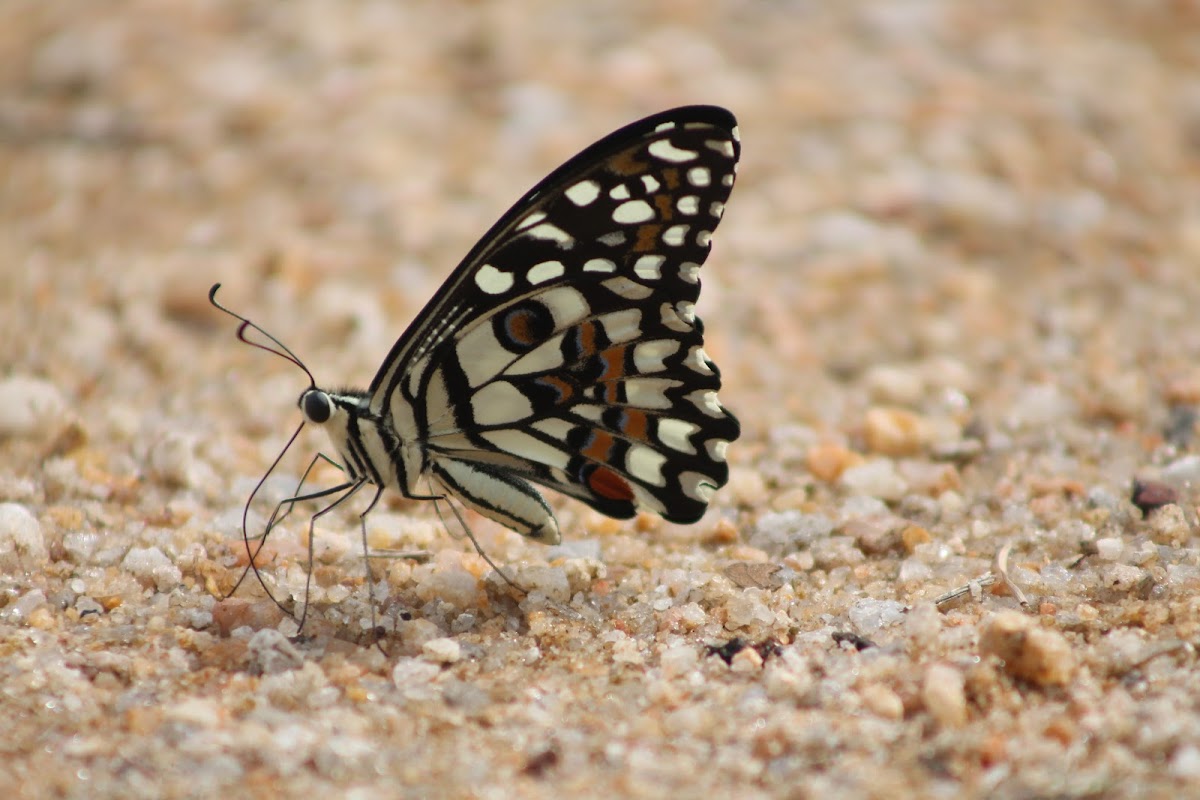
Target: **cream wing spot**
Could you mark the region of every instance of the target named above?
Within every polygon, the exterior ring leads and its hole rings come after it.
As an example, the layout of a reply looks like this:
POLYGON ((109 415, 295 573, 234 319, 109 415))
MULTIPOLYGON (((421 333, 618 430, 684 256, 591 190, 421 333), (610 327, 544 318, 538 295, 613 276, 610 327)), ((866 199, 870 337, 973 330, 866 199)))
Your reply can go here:
POLYGON ((524 419, 532 415, 533 409, 528 398, 509 382, 500 381, 488 384, 475 393, 471 400, 471 409, 475 423, 482 426, 491 426, 507 424, 524 419))
POLYGON ((538 264, 529 269, 526 275, 526 279, 532 284, 539 284, 560 276, 564 274, 565 268, 561 261, 546 261, 538 264))
POLYGON ((551 446, 525 432, 513 429, 502 430, 481 432, 480 436, 500 450, 536 462, 561 469, 567 469, 569 457, 566 452, 551 446))
POLYGON ((627 200, 631 198, 631 192, 628 186, 624 184, 618 184, 618 185, 609 190, 609 198, 616 200, 627 200))
POLYGON ((669 227, 663 234, 662 237, 664 244, 674 247, 682 246, 685 242, 687 233, 690 226, 686 225, 677 225, 669 227))
POLYGON ((557 226, 550 223, 541 223, 528 230, 528 235, 537 239, 556 242, 565 249, 572 247, 574 243, 574 239, 565 231, 557 226))
POLYGON ((601 188, 598 182, 594 180, 586 180, 578 182, 566 190, 565 194, 570 201, 579 207, 584 207, 589 205, 596 200, 599 195, 601 188))
POLYGON ((654 486, 665 486, 665 478, 661 469, 666 462, 666 457, 654 450, 643 445, 633 445, 628 450, 625 458, 627 471, 631 476, 644 483, 654 486))
POLYGON ((640 300, 644 299, 652 294, 652 289, 623 276, 619 276, 606 280, 601 284, 618 296, 633 300, 640 300))
POLYGON ((598 242, 608 247, 619 247, 625 244, 627 237, 624 231, 617 230, 601 236, 597 238, 598 242))
POLYGON ((612 213, 612 219, 619 224, 629 225, 648 221, 654 218, 654 210, 645 200, 629 200, 620 204, 612 213))
POLYGON ((661 183, 652 175, 647 174, 640 177, 647 193, 652 194, 657 192, 661 186, 661 183))
POLYGON ((487 294, 502 294, 511 289, 515 281, 514 276, 510 273, 501 271, 491 265, 485 264, 476 272, 474 279, 477 286, 487 294))
POLYGON ((677 340, 662 339, 643 342, 637 344, 634 349, 633 359, 635 367, 640 373, 652 373, 666 370, 664 360, 678 351, 680 344, 677 340))
POLYGON ((713 439, 705 442, 705 448, 712 460, 719 463, 726 461, 727 449, 730 443, 728 441, 719 439, 713 439))
POLYGON ((587 261, 583 266, 583 271, 588 272, 592 272, 611 273, 616 271, 616 266, 615 262, 609 259, 598 258, 594 258, 587 261))
POLYGON ((699 210, 699 197, 696 195, 686 195, 678 199, 676 206, 678 211, 683 214, 689 216, 696 215, 699 210))
POLYGON ((714 151, 730 159, 734 158, 734 152, 733 143, 728 140, 705 140, 705 146, 714 151))
POLYGON ((711 182, 711 171, 706 167, 697 166, 689 169, 687 173, 687 179, 690 185, 700 188, 709 186, 711 182))
POLYGON ((696 243, 701 247, 710 247, 711 239, 712 234, 711 231, 702 230, 697 232, 696 237, 696 243))
POLYGON ((635 262, 634 269, 635 275, 639 278, 645 280, 657 280, 662 277, 661 268, 666 259, 661 255, 643 255, 635 262))
POLYGON ((676 147, 669 139, 662 139, 651 143, 647 149, 650 154, 658 159, 672 163, 683 163, 694 160, 698 157, 699 152, 676 147))
POLYGON ((670 418, 663 418, 658 421, 657 430, 658 439, 665 445, 675 451, 688 454, 696 454, 696 448, 688 438, 700 430, 700 426, 683 420, 670 418))
POLYGON ((694 284, 698 282, 699 277, 700 265, 692 262, 683 262, 679 268, 679 277, 686 282, 694 284))

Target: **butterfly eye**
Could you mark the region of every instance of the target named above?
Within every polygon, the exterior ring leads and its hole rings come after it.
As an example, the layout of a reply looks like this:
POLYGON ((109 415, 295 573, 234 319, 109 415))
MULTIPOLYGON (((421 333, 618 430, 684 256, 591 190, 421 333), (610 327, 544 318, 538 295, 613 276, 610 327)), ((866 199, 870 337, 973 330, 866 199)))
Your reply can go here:
POLYGON ((329 396, 325 393, 316 389, 310 389, 305 392, 301 399, 300 404, 306 419, 316 424, 322 424, 328 421, 332 413, 332 406, 329 396))

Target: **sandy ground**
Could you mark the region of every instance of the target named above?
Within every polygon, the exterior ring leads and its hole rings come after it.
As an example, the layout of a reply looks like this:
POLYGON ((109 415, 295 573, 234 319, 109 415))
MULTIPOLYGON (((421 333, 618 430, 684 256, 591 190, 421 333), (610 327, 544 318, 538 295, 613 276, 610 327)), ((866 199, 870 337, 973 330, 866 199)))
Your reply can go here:
MULTIPOLYGON (((113 2, 7 0, 0 10, 0 792, 21 797, 977 797, 1175 796, 1200 790, 1200 719, 1196 416, 1200 388, 1200 7, 1194 2, 1011 2, 665 3, 113 2), (423 503, 392 499, 368 518, 373 551, 426 550, 430 559, 375 558, 369 583, 353 510, 322 518, 311 587, 306 582, 307 508, 273 536, 263 558, 265 585, 308 617, 302 639, 252 576, 227 600, 246 563, 239 526, 245 499, 295 427, 303 375, 280 360, 236 343, 232 323, 206 305, 209 285, 300 353, 322 382, 366 384, 395 338, 484 229, 528 186, 586 144, 634 118, 688 101, 724 104, 739 114, 744 148, 740 177, 705 271, 701 313, 744 436, 730 450, 733 478, 698 525, 614 521, 556 498, 565 544, 548 549, 472 516, 481 545, 530 592, 513 592, 423 503)), ((321 440, 304 435, 249 514, 253 526, 289 491, 321 440)))

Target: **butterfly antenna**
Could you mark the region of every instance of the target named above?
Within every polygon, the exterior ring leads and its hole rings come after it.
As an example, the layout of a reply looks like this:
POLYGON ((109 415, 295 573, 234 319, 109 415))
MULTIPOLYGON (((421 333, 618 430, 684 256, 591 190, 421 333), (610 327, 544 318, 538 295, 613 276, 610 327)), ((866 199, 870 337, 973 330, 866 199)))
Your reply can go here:
POLYGON ((224 306, 215 299, 216 294, 220 287, 221 283, 216 283, 211 288, 209 294, 209 301, 216 308, 240 321, 240 325, 237 332, 237 337, 241 342, 281 357, 301 369, 309 378, 311 386, 316 386, 315 379, 311 372, 299 358, 285 345, 277 338, 255 323, 224 306), (274 347, 247 339, 246 333, 250 328, 267 339, 274 347))

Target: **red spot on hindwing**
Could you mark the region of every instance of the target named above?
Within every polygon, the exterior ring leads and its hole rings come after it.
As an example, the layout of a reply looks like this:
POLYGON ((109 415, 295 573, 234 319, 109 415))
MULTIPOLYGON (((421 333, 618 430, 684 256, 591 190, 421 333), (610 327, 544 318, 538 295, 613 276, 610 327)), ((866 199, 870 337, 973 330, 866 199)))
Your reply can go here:
POLYGON ((599 496, 613 500, 629 502, 634 499, 633 491, 627 481, 611 469, 603 466, 597 466, 591 473, 587 480, 588 487, 599 496))

